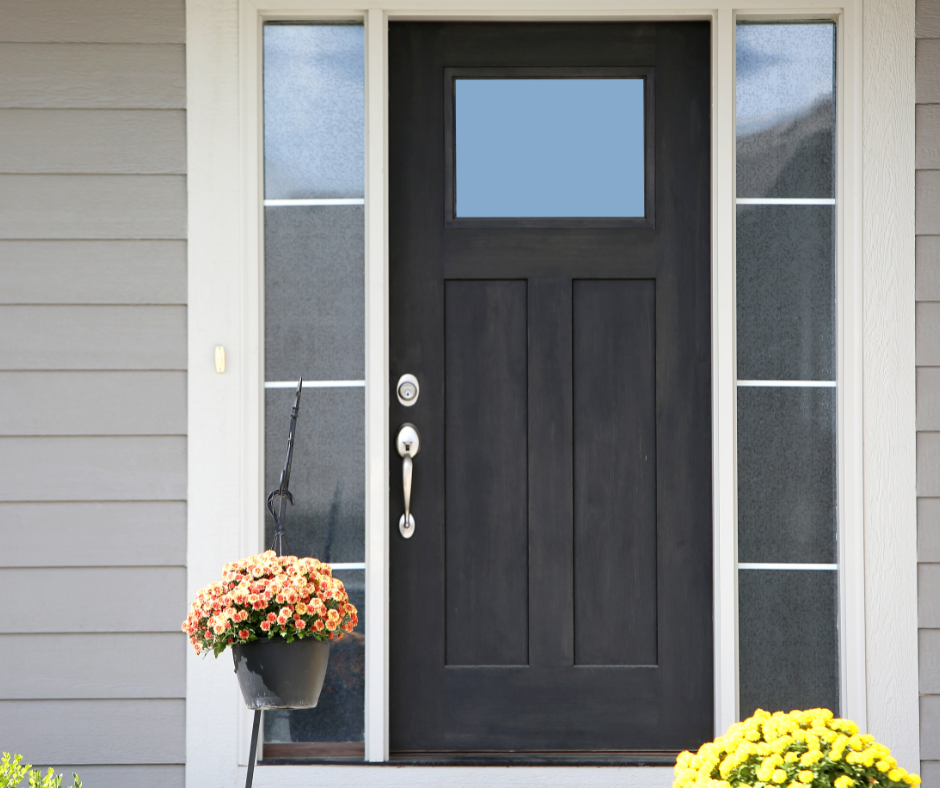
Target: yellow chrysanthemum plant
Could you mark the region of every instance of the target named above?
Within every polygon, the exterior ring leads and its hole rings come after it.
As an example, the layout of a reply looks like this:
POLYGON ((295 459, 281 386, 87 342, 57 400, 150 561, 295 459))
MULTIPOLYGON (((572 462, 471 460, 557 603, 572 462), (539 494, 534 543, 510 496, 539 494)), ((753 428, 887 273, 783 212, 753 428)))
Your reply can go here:
POLYGON ((876 742, 870 734, 860 734, 857 725, 850 720, 836 718, 827 708, 786 713, 757 710, 753 716, 730 727, 724 736, 703 745, 695 755, 687 751, 680 753, 675 768, 674 788, 738 788, 742 786, 777 788, 891 788, 920 785, 921 778, 900 767, 888 748, 876 742))

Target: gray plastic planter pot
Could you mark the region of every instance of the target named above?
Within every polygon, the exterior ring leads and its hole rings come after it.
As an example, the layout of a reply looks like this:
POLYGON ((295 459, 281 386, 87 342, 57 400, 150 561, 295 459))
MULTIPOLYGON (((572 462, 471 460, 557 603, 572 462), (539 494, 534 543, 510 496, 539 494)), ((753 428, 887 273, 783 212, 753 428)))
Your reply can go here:
POLYGON ((280 637, 269 640, 261 640, 246 644, 236 644, 232 646, 236 674, 246 705, 251 709, 299 709, 316 707, 323 684, 329 657, 330 642, 307 638, 288 643, 280 637))

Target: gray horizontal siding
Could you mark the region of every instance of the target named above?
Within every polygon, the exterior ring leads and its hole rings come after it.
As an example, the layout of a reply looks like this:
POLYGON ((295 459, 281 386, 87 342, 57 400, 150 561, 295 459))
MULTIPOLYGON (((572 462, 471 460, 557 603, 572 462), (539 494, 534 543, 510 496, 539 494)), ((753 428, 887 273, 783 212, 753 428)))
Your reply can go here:
POLYGON ((187 643, 184 633, 165 633, 105 634, 74 634, 64 638, 57 634, 0 635, 0 651, 3 655, 4 668, 0 673, 0 700, 47 699, 172 698, 180 698, 185 696, 185 664, 187 643))
POLYGON ((918 302, 916 306, 916 315, 915 319, 916 331, 916 366, 940 366, 940 302, 918 302))
POLYGON ((921 629, 919 633, 919 688, 921 693, 928 694, 940 694, 940 629, 921 629))
POLYGON ((921 236, 916 239, 916 300, 921 301, 940 301, 940 236, 921 236))
POLYGON ((15 502, 50 501, 186 500, 186 446, 185 437, 0 437, 0 500, 15 502))
POLYGON ((69 240, 44 240, 14 241, 0 241, 0 304, 186 304, 186 241, 115 240, 107 241, 69 240))
POLYGON ((0 372, 0 389, 4 394, 4 405, 0 410, 0 436, 40 435, 186 435, 186 372, 127 371, 101 372, 0 372))
POLYGON ((929 695, 921 697, 920 711, 921 757, 925 760, 940 760, 940 695, 929 695))
MULTIPOLYGON (((918 498, 918 560, 924 562, 931 562, 940 563, 940 498, 918 498)), ((940 659, 940 652, 937 657, 940 659)))
POLYGON ((940 367, 922 367, 917 370, 917 429, 923 431, 940 431, 940 367))
MULTIPOLYGON (((919 627, 933 629, 940 628, 940 564, 928 563, 919 563, 918 569, 919 617, 919 627)), ((937 755, 932 757, 940 757, 940 750, 938 750, 937 755)), ((924 753, 923 758, 929 757, 924 753)), ((938 703, 940 703, 940 696, 938 696, 938 703)))
POLYGON ((940 497, 940 433, 934 432, 919 432, 917 436, 917 496, 922 497, 940 497))
POLYGON ((11 370, 149 369, 184 370, 186 366, 186 310, 180 306, 0 306, 0 368, 11 370))
POLYGON ((8 175, 0 175, 0 238, 19 239, 184 239, 186 227, 186 182, 184 177, 167 175, 8 175))
POLYGON ((72 786, 71 775, 77 773, 87 788, 185 788, 185 767, 181 765, 107 766, 99 765, 67 765, 47 764, 40 767, 44 773, 49 765, 57 772, 68 776, 69 782, 63 781, 63 785, 72 786))
POLYGON ((916 209, 915 226, 917 235, 935 235, 940 234, 940 171, 932 170, 922 170, 917 172, 915 177, 916 199, 916 209))
POLYGON ((185 52, 182 44, 93 44, 79 43, 57 44, 3 43, 0 47, 0 108, 30 108, 185 109, 185 52))
POLYGON ((3 750, 22 753, 32 763, 75 764, 76 769, 85 763, 98 764, 180 764, 184 762, 185 745, 184 724, 184 702, 180 700, 134 700, 54 701, 0 701, 0 718, 10 722, 4 728, 3 750))
POLYGON ((185 113, 181 110, 92 110, 0 109, 0 173, 184 174, 186 170, 186 142, 185 113))
POLYGON ((916 41, 916 100, 918 104, 931 104, 940 103, 940 39, 929 38, 916 41))
MULTIPOLYGON (((30 615, 22 605, 0 605, 0 631, 6 634, 59 633, 173 632, 184 638, 180 628, 188 610, 188 603, 185 597, 185 569, 181 567, 107 567, 103 568, 58 568, 0 569, 0 599, 28 599, 30 615), (23 596, 25 586, 29 588, 28 596, 23 596)), ((62 638, 62 648, 68 649, 68 638, 62 638)))
POLYGON ((940 38, 940 4, 935 0, 916 0, 916 38, 940 38))
POLYGON ((165 566, 184 566, 186 557, 186 504, 181 501, 163 501, 97 502, 44 502, 0 503, 0 544, 9 546, 0 552, 0 567, 165 566))
POLYGON ((915 161, 917 169, 940 169, 940 105, 924 105, 916 107, 916 157, 915 161))
POLYGON ((13 42, 185 43, 185 1, 155 2, 151 0, 36 0, 3 0, 3 23, 0 27, 0 42, 13 42))

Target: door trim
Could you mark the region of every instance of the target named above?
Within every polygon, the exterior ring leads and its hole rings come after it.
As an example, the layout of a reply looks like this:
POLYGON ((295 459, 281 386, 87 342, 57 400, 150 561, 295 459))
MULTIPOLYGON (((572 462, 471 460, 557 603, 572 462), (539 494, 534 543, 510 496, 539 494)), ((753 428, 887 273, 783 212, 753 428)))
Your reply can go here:
MULTIPOLYGON (((827 2, 666 0, 652 14, 644 0, 596 0, 590 9, 562 0, 530 0, 508 11, 498 0, 439 1, 421 12, 405 0, 382 0, 369 11, 349 0, 208 0, 187 5, 188 176, 189 194, 189 490, 188 581, 191 594, 234 554, 259 549, 260 535, 261 355, 259 79, 260 25, 266 19, 363 18, 367 29, 367 163, 366 378, 388 380, 386 331, 385 34, 388 19, 559 20, 662 20, 680 17, 712 20, 713 165, 713 370, 716 728, 723 729, 736 715, 736 674, 734 380, 733 168, 734 28, 736 13, 777 18, 822 16, 839 20, 840 167, 839 180, 839 390, 840 518, 843 680, 848 715, 895 744, 901 759, 918 760, 916 543, 914 418, 913 183, 913 124, 884 125, 884 118, 907 118, 914 101, 913 10, 904 0, 827 2), (211 347, 228 344, 232 363, 227 376, 217 376, 211 363, 211 347), (878 623, 877 637, 866 638, 866 620, 878 623), (867 707, 867 692, 877 693, 880 702, 867 707)), ((246 713, 237 718, 227 669, 213 669, 189 656, 187 666, 187 779, 193 786, 220 779, 236 784, 247 747, 246 713)), ((387 390, 369 385, 366 395, 368 604, 373 611, 387 610, 387 390)), ((366 759, 373 762, 387 759, 387 617, 372 615, 367 660, 366 759)), ((308 784, 310 774, 300 766, 257 771, 256 784, 294 785, 308 784)), ((358 780, 348 767, 323 767, 337 783, 358 780)), ((663 775, 649 784, 668 784, 663 775)), ((371 782, 386 783, 370 771, 371 782)))

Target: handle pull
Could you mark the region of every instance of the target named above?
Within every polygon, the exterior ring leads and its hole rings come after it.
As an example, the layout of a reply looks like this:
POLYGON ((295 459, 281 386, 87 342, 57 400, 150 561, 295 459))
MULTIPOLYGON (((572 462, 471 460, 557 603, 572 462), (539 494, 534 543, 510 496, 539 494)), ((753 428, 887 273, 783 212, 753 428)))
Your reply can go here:
POLYGON ((402 475, 404 498, 404 512, 399 522, 399 529, 402 536, 408 540, 414 534, 415 524, 414 518, 411 512, 411 494, 413 475, 413 459, 420 449, 420 437, 414 425, 406 422, 399 429, 396 440, 396 447, 399 454, 403 459, 402 475))

